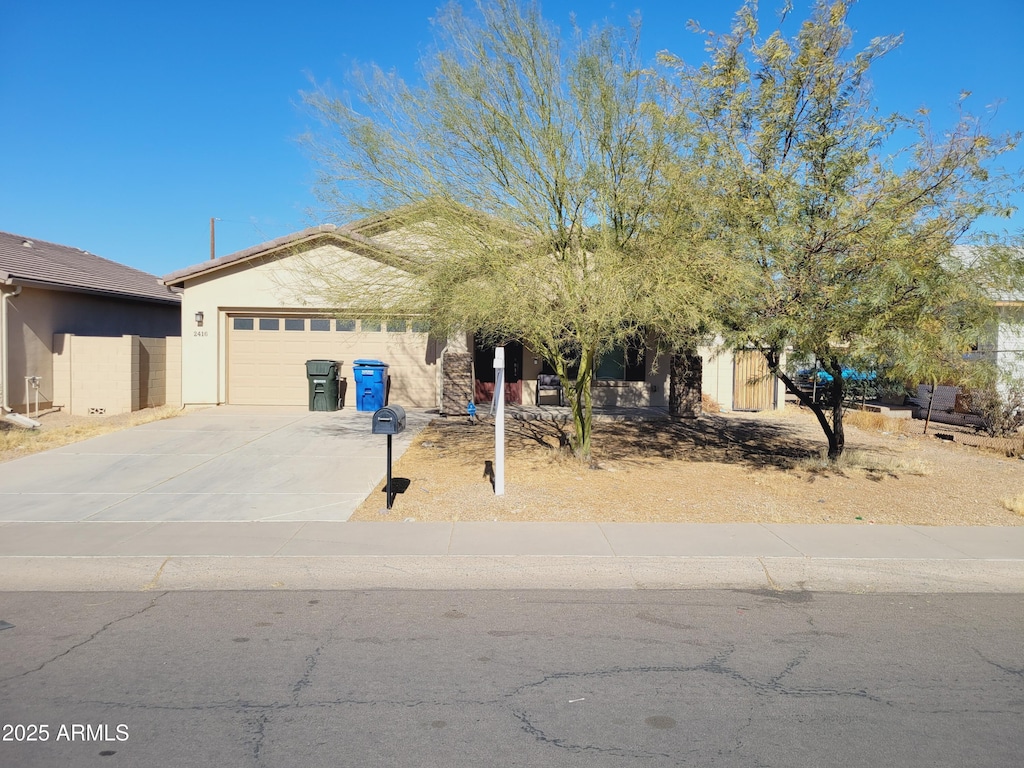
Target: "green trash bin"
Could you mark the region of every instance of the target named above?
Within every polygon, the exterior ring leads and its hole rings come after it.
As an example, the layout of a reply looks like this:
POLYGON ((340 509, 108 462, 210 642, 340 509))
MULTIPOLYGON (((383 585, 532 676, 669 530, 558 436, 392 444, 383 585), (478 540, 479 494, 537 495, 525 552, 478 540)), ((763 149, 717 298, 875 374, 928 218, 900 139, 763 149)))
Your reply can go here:
POLYGON ((339 364, 332 360, 306 360, 306 373, 308 381, 308 410, 313 411, 338 411, 339 395, 339 383, 338 378, 339 364))

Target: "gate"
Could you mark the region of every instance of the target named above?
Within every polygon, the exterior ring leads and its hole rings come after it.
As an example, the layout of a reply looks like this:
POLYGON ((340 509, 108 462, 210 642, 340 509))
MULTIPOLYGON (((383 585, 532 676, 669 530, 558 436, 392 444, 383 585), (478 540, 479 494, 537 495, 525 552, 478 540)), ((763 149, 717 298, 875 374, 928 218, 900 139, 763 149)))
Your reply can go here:
POLYGON ((758 411, 769 410, 775 408, 776 381, 774 376, 770 373, 764 356, 759 350, 735 350, 734 355, 734 375, 733 410, 742 411, 758 411))

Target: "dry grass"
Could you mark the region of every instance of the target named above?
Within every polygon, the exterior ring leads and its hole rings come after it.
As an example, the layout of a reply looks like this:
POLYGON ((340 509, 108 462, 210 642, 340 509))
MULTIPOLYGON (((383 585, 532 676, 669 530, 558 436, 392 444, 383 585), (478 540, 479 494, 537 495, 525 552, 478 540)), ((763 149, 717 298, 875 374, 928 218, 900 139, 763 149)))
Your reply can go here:
POLYGON ((180 408, 173 406, 162 406, 114 416, 73 417, 60 412, 47 413, 40 416, 41 427, 37 429, 23 429, 0 419, 0 461, 7 461, 142 424, 174 417, 183 412, 180 408))
POLYGON ((933 470, 931 466, 919 458, 887 455, 874 451, 855 449, 846 449, 837 462, 828 462, 827 449, 823 448, 816 457, 800 462, 799 468, 810 472, 842 472, 852 470, 861 470, 870 474, 880 474, 893 476, 908 475, 926 477, 932 474, 933 470))
MULTIPOLYGON (((853 426, 866 431, 873 431, 894 434, 908 434, 915 430, 914 422, 909 419, 896 418, 875 412, 850 409, 846 412, 843 419, 844 425, 853 426)), ((916 430, 921 431, 919 422, 916 430)))
POLYGON ((825 439, 812 415, 796 407, 779 414, 707 414, 696 420, 595 424, 593 463, 580 463, 563 448, 570 425, 553 421, 507 423, 505 496, 494 496, 489 465, 493 457, 493 425, 468 425, 464 419, 435 420, 396 463, 394 477, 402 479, 402 489, 390 514, 383 514, 383 492, 374 493, 353 515, 353 520, 635 522, 735 522, 960 525, 1024 525, 1024 517, 1009 510, 1002 500, 1020 493, 1021 462, 930 436, 848 426, 847 455, 839 465, 825 465, 820 456, 825 439))

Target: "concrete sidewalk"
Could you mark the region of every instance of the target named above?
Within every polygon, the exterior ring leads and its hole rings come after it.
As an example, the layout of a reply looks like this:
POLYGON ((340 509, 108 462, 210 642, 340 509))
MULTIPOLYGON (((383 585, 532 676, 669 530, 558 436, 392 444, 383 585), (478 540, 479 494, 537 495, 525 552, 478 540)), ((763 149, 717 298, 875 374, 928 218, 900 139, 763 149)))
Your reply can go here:
POLYGON ((780 591, 981 592, 1024 592, 1024 528, 839 525, 558 523, 368 523, 306 521, 278 522, 12 522, 0 523, 0 590, 290 589, 415 588, 432 589, 503 588, 613 589, 736 588, 780 591))
MULTIPOLYGON (((855 525, 468 523, 344 523, 384 476, 386 439, 368 434, 370 414, 354 412, 311 413, 303 409, 224 406, 121 431, 0 465, 0 590, 285 589, 402 588, 733 588, 778 590, 1024 592, 1024 528, 955 528, 855 525)), ((408 430, 394 440, 395 459, 433 415, 410 410, 408 430)))

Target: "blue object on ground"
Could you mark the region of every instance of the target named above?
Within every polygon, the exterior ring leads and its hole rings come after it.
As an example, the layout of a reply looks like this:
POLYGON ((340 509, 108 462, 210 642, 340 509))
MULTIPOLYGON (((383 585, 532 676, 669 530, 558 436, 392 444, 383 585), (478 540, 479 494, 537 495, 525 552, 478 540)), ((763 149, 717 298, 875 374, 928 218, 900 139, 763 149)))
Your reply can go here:
MULTIPOLYGON (((863 381, 873 381, 878 377, 875 371, 860 371, 850 368, 843 368, 841 374, 842 380, 863 381)), ((815 376, 818 381, 832 382, 833 376, 825 370, 819 370, 806 369, 800 372, 802 375, 815 376)))

